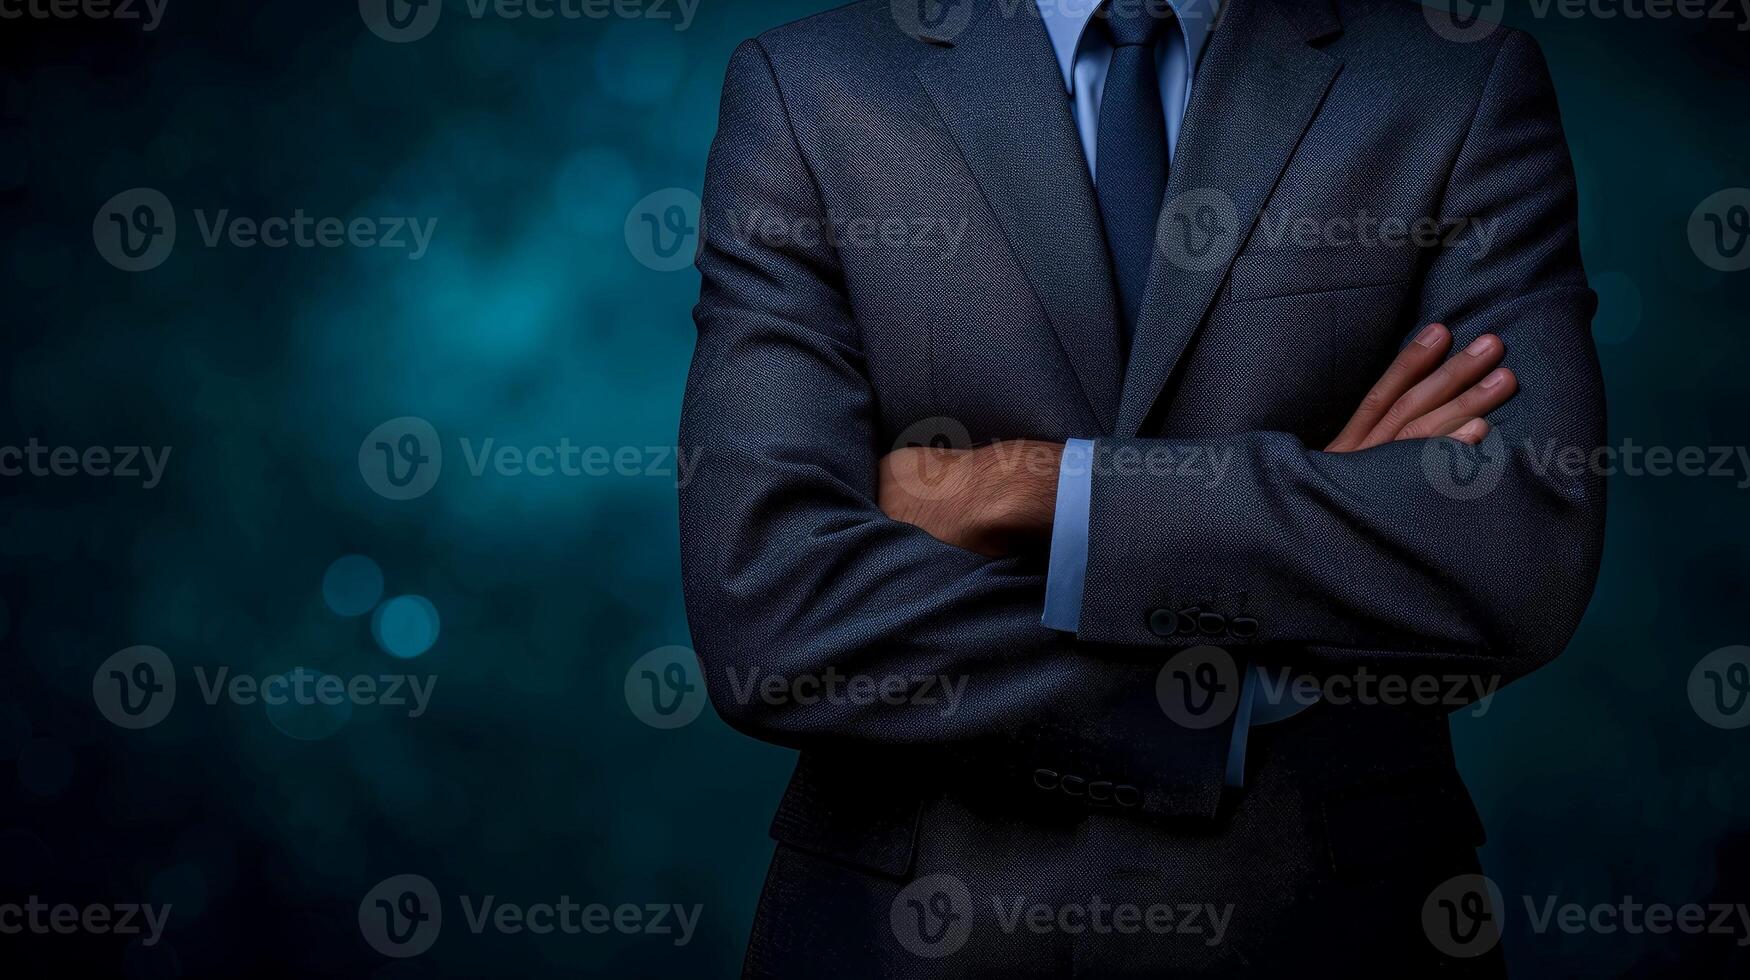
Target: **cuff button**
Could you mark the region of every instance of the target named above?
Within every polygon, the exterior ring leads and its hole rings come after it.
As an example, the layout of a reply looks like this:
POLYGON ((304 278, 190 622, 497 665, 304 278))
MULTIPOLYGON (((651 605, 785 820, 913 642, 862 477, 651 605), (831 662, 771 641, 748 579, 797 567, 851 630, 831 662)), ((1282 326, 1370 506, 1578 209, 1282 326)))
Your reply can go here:
POLYGON ((1174 635, 1178 628, 1177 616, 1171 609, 1163 608, 1157 608, 1149 613, 1148 624, 1150 630, 1155 636, 1168 637, 1174 635))
POLYGON ((1186 637, 1197 635, 1199 627, 1199 620, 1202 613, 1200 607, 1194 606, 1177 611, 1177 634, 1186 637))

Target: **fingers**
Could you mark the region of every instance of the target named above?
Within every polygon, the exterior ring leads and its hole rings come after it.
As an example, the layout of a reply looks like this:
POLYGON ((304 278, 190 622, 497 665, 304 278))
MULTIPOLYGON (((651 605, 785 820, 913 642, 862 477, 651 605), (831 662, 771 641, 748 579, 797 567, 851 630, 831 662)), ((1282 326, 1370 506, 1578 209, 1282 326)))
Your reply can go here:
POLYGON ((1452 400, 1406 425, 1397 435, 1396 439, 1416 439, 1449 434, 1463 421, 1485 416, 1508 401, 1517 391, 1516 377, 1509 368, 1500 367, 1491 371, 1476 384, 1452 400))
POLYGON ((1511 370, 1499 366, 1506 352, 1501 340, 1490 333, 1480 336, 1459 353, 1442 362, 1452 337, 1442 324, 1429 324, 1397 357, 1326 451, 1345 452, 1368 448, 1395 440, 1445 436, 1475 446, 1491 431, 1486 416, 1517 394, 1517 379, 1511 370))
POLYGON ((1432 323, 1424 327, 1414 340, 1401 351, 1379 380, 1364 398, 1360 406, 1336 438, 1325 450, 1329 452, 1346 452, 1361 448, 1363 440, 1380 422, 1386 413, 1412 386, 1421 381, 1437 368, 1449 348, 1451 336, 1443 324, 1432 323))
POLYGON ((1503 343, 1493 334, 1483 334, 1458 354, 1451 357, 1392 404, 1379 421, 1362 441, 1360 448, 1368 448, 1393 440, 1410 423, 1454 399, 1462 392, 1479 382, 1500 364, 1505 352, 1503 343))
POLYGON ((1483 418, 1457 419, 1444 431, 1437 434, 1452 438, 1464 444, 1474 446, 1480 443, 1487 435, 1491 427, 1489 422, 1483 418))

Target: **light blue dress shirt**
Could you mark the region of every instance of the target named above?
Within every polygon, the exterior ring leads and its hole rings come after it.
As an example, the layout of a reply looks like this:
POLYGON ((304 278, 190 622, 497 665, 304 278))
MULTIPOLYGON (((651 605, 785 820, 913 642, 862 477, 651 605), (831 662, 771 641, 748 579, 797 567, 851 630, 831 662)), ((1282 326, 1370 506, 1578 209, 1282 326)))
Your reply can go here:
MULTIPOLYGON (((1103 31, 1089 28, 1095 13, 1104 5, 1102 0, 1040 0, 1041 16, 1062 71, 1090 174, 1096 173, 1098 117, 1105 82, 1114 48, 1103 31)), ((1188 101, 1194 68, 1206 44, 1219 5, 1218 0, 1169 0, 1177 16, 1165 35, 1157 42, 1156 52, 1170 161, 1188 101)), ((1132 4, 1146 0, 1123 0, 1132 4)))
MULTIPOLYGON (((1094 441, 1073 438, 1066 443, 1061 463, 1048 568, 1046 601, 1042 624, 1061 631, 1078 632, 1088 554, 1094 441)), ((1113 45, 1102 31, 1088 28, 1102 0, 1050 0, 1040 6, 1041 17, 1061 68, 1090 175, 1097 174, 1097 141, 1099 110, 1113 45)), ((1194 72, 1214 24, 1220 0, 1170 0, 1177 17, 1155 48, 1170 161, 1189 100, 1194 72)), ((1291 703, 1258 702, 1262 665, 1245 673, 1236 712, 1225 777, 1228 786, 1243 786, 1246 737, 1251 726, 1287 718, 1303 706, 1291 703)))

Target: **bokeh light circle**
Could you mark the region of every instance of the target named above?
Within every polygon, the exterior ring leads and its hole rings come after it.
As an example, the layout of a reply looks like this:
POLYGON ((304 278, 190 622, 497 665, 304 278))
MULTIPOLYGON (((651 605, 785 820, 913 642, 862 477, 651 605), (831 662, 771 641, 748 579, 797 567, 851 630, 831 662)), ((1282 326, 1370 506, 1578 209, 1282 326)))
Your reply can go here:
POLYGON ((369 557, 354 554, 341 557, 330 565, 324 575, 322 585, 323 597, 329 608, 339 616, 356 617, 371 611, 381 599, 384 589, 384 576, 378 565, 369 557))
POLYGON ((429 650, 437 641, 441 628, 439 615, 434 605, 426 598, 416 595, 404 595, 390 599, 377 608, 372 620, 372 634, 379 646, 387 653, 397 658, 406 659, 417 657, 429 650))

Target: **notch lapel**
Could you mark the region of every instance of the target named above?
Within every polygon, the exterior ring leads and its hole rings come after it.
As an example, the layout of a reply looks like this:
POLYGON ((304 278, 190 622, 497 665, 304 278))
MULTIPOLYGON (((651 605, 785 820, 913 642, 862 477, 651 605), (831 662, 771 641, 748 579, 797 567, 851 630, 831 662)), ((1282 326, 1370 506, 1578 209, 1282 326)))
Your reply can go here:
POLYGON ((916 74, 952 134, 1035 293, 1082 388, 1101 434, 1111 432, 1117 416, 1122 372, 1114 279, 1090 179, 1059 68, 1034 1, 988 0, 950 48, 931 55, 916 68, 916 74))
POLYGON ((1333 14, 1314 0, 1227 0, 1192 91, 1158 223, 1150 279, 1123 388, 1117 431, 1122 438, 1139 435, 1209 309, 1222 282, 1342 64, 1307 42, 1338 30, 1333 14))

